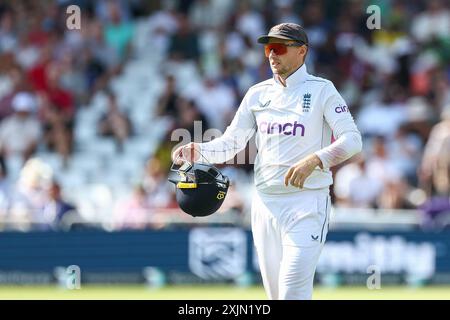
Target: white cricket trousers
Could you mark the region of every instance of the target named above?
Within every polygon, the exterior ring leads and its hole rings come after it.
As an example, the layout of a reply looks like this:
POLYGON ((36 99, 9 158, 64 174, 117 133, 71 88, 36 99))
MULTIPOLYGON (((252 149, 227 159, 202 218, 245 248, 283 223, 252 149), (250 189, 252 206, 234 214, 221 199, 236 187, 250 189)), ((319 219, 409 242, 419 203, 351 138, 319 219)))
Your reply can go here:
POLYGON ((269 195, 256 191, 252 201, 251 215, 253 239, 257 251, 259 265, 264 287, 268 298, 274 300, 308 300, 312 298, 314 276, 317 263, 328 233, 331 202, 328 188, 316 190, 304 190, 294 194, 280 195, 269 195))

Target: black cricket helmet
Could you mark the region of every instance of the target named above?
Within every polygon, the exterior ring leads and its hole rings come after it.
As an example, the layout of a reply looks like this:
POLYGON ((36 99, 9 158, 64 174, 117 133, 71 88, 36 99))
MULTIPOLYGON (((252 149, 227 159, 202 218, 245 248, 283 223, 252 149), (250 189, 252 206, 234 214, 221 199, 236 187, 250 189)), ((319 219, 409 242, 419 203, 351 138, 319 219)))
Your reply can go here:
POLYGON ((168 180, 176 185, 176 199, 179 206, 186 213, 194 217, 201 217, 208 216, 214 213, 219 209, 223 202, 227 193, 229 185, 229 179, 225 176, 213 165, 204 163, 193 163, 185 162, 180 166, 172 165, 170 175, 168 180))

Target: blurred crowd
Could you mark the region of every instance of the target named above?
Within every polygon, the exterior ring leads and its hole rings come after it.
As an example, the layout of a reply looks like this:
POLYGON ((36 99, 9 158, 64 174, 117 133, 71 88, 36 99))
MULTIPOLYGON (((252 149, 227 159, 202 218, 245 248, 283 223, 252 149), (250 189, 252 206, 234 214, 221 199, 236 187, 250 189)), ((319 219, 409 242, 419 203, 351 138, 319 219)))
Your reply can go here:
MULTIPOLYGON (((364 1, 360 0, 320 1, 292 0, 171 0, 23 1, 2 1, 0 9, 0 229, 7 229, 2 221, 13 221, 12 227, 27 230, 36 220, 40 229, 66 229, 78 222, 108 221, 107 227, 111 229, 162 227, 161 223, 151 222, 151 216, 177 208, 173 187, 167 180, 171 150, 179 141, 173 138, 174 129, 182 128, 195 140, 210 138, 225 130, 249 87, 271 77, 271 70, 256 39, 278 22, 295 22, 304 26, 309 36, 310 46, 306 62, 309 72, 333 81, 347 103, 363 136, 364 148, 362 153, 333 169, 335 180, 332 191, 335 206, 347 208, 419 209, 427 226, 444 222, 450 210, 450 3, 444 0, 411 1, 401 0, 364 1), (66 24, 68 5, 78 5, 81 10, 81 29, 69 30, 66 24), (380 6, 381 29, 368 29, 366 8, 372 4, 380 6), (117 159, 123 159, 123 170, 133 165, 132 173, 113 180, 117 159), (109 143, 114 147, 100 161, 90 157, 109 143), (135 145, 142 145, 142 157, 136 157, 135 145), (84 178, 87 166, 92 172, 84 178), (96 189, 89 188, 95 181, 96 189)), ((247 215, 252 188, 252 165, 220 165, 233 182, 220 214, 247 215)), ((248 157, 250 146, 242 154, 248 157)))

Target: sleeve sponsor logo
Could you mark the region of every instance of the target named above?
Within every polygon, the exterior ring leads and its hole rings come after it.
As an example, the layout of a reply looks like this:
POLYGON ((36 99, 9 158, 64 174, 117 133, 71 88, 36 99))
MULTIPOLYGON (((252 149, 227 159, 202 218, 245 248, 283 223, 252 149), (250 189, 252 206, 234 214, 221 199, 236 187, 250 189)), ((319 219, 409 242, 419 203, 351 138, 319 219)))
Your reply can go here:
POLYGON ((349 112, 349 110, 348 106, 347 106, 340 104, 338 104, 340 105, 336 107, 335 110, 336 113, 344 113, 349 112))

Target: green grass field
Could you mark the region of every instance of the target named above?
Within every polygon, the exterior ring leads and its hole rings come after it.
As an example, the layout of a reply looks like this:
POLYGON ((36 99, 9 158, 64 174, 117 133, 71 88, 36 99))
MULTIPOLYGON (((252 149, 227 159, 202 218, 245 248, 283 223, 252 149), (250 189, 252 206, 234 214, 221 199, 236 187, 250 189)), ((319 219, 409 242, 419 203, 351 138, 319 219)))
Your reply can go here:
MULTIPOLYGON (((170 300, 262 300, 267 299, 262 288, 258 286, 247 288, 241 288, 230 286, 171 286, 159 289, 153 289, 143 286, 100 286, 84 285, 78 290, 69 290, 51 286, 0 286, 0 300, 12 299, 29 300, 40 299, 47 300, 84 299, 88 300, 93 299, 108 300, 127 299, 170 300)), ((315 288, 313 299, 318 300, 333 300, 337 299, 348 300, 392 300, 441 299, 450 300, 450 286, 442 286, 418 288, 396 287, 385 286, 378 290, 370 290, 364 287, 343 287, 335 289, 320 287, 315 288)))

